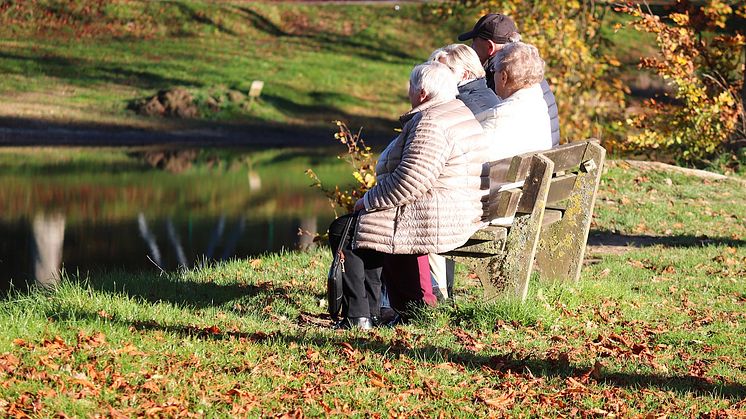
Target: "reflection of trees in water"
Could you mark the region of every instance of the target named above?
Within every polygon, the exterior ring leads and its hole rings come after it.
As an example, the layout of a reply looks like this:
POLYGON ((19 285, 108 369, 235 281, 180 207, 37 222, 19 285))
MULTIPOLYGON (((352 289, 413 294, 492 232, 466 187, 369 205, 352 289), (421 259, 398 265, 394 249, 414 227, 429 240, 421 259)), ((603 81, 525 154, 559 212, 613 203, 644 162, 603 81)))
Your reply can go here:
POLYGON ((313 240, 315 235, 318 231, 317 221, 319 217, 313 216, 309 216, 301 218, 300 223, 300 228, 298 245, 301 250, 306 250, 311 248, 314 244, 313 240))
POLYGON ((189 267, 189 263, 184 252, 183 248, 181 244, 181 240, 174 226, 172 218, 169 217, 166 222, 167 235, 175 251, 175 252, 179 266, 184 267, 189 267))
POLYGON ((164 270, 176 269, 180 266, 201 267, 209 261, 258 257, 267 252, 307 248, 314 245, 311 235, 297 236, 299 228, 314 234, 320 225, 325 227, 328 220, 323 216, 310 215, 298 217, 253 218, 248 208, 244 216, 232 217, 227 214, 211 218, 194 217, 190 216, 179 218, 175 215, 170 219, 150 215, 145 210, 133 214, 128 222, 109 223, 94 219, 84 223, 72 222, 67 215, 40 212, 22 223, 6 223, 0 219, 0 235, 3 239, 0 246, 0 294, 12 286, 25 288, 25 284, 51 287, 59 282, 62 264, 70 271, 99 272, 120 269, 129 271, 152 270, 155 265, 164 270))
POLYGON ((144 214, 141 211, 138 215, 138 226, 140 234, 143 239, 146 243, 148 247, 149 254, 155 264, 162 267, 162 259, 160 251, 157 244, 155 235, 151 232, 148 226, 147 221, 144 214))
POLYGON ((32 223, 33 239, 33 268, 35 283, 45 288, 51 288, 59 282, 60 278, 60 269, 62 261, 62 255, 65 227, 65 216, 59 213, 53 214, 46 214, 40 213, 35 216, 32 223))
MULTIPOLYGON (((146 242, 149 256, 158 267, 163 269, 163 260, 155 235, 149 227, 145 216, 141 211, 138 215, 138 228, 142 239, 146 242)), ((178 266, 187 268, 191 266, 176 227, 172 218, 167 218, 165 223, 168 240, 173 248, 177 260, 178 266)), ((220 259, 225 260, 235 255, 237 246, 245 230, 246 224, 246 217, 240 217, 234 229, 231 229, 225 241, 220 259)), ((223 214, 218 219, 209 239, 205 252, 196 256, 198 259, 201 255, 207 260, 213 260, 215 257, 215 252, 221 243, 225 232, 226 218, 223 214)))

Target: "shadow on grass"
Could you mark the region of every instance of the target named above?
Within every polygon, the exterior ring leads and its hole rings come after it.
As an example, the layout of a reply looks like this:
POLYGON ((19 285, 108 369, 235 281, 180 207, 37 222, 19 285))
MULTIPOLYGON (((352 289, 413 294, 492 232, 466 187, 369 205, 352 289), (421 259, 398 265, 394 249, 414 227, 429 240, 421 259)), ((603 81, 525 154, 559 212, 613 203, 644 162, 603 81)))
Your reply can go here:
POLYGON ((352 39, 355 35, 347 36, 324 32, 298 33, 292 33, 285 30, 260 13, 245 6, 236 6, 235 10, 242 14, 254 27, 272 37, 283 38, 313 39, 317 43, 323 45, 325 49, 342 54, 353 55, 375 61, 386 61, 391 62, 393 58, 403 63, 413 64, 422 61, 423 57, 413 54, 407 50, 408 44, 404 42, 388 42, 378 39, 376 44, 370 44, 352 39))
MULTIPOLYGON (((261 331, 248 332, 237 330, 222 330, 216 326, 166 325, 153 321, 126 321, 114 317, 107 320, 138 330, 160 331, 184 338, 219 340, 239 340, 248 344, 277 343, 324 347, 350 347, 355 351, 373 353, 393 359, 403 355, 429 363, 454 362, 469 369, 529 378, 540 377, 565 379, 572 378, 581 383, 597 383, 633 389, 652 388, 686 395, 711 396, 716 395, 732 400, 740 400, 746 397, 746 386, 733 382, 718 382, 702 377, 687 375, 666 376, 654 374, 609 372, 599 371, 591 378, 588 370, 577 368, 566 361, 536 357, 517 358, 513 352, 491 356, 468 351, 458 351, 448 348, 429 345, 418 346, 398 337, 397 332, 391 340, 382 337, 374 331, 369 337, 352 336, 346 333, 338 333, 331 337, 306 332, 294 334, 278 331, 261 331)), ((50 317, 62 320, 73 318, 78 319, 85 318, 92 319, 101 318, 98 314, 90 312, 50 313, 50 317)), ((258 287, 254 292, 273 292, 258 287)), ((323 314, 319 322, 325 322, 323 314)))
POLYGON ((376 335, 370 338, 353 337, 343 334, 339 334, 330 339, 325 337, 300 337, 293 335, 275 333, 266 338, 280 340, 286 343, 322 346, 350 344, 355 350, 371 352, 395 359, 401 354, 420 360, 436 363, 445 362, 453 362, 474 370, 489 370, 498 373, 509 373, 514 376, 558 378, 575 378, 577 382, 589 380, 609 385, 634 389, 645 388, 652 388, 684 394, 693 393, 700 396, 712 396, 716 394, 731 400, 740 400, 746 397, 746 385, 734 382, 715 382, 704 377, 688 376, 669 376, 640 373, 601 372, 594 378, 589 378, 587 370, 577 368, 565 361, 540 358, 529 358, 519 359, 511 352, 501 355, 487 356, 467 351, 455 351, 451 349, 429 345, 411 348, 405 346, 395 337, 392 343, 386 342, 376 335))
POLYGON ((142 274, 133 280, 133 274, 129 273, 108 273, 104 275, 95 276, 78 282, 81 287, 90 287, 97 291, 118 295, 125 295, 132 298, 150 303, 168 303, 176 306, 194 309, 200 309, 227 304, 233 301, 260 296, 264 296, 272 300, 282 300, 292 303, 294 298, 289 294, 290 290, 265 282, 257 284, 219 284, 211 282, 200 282, 180 280, 173 280, 155 275, 142 274))
POLYGON ((165 3, 175 6, 185 15, 190 19, 200 24, 202 24, 214 29, 230 35, 237 35, 234 31, 222 24, 211 19, 204 13, 200 13, 189 5, 179 1, 166 1, 165 3))
POLYGON ((51 54, 36 56, 27 56, 5 52, 0 52, 0 65, 4 61, 18 61, 21 65, 19 69, 5 64, 0 67, 4 74, 26 74, 23 68, 30 66, 47 76, 65 80, 72 84, 87 86, 98 83, 112 83, 148 89, 158 89, 168 86, 178 85, 187 86, 203 86, 197 81, 164 76, 155 72, 144 70, 135 70, 127 68, 128 64, 109 63, 102 61, 92 61, 81 59, 73 59, 51 54))
POLYGON ((704 235, 699 236, 687 235, 656 236, 646 235, 629 235, 596 230, 591 230, 588 239, 588 245, 593 246, 628 247, 649 247, 659 245, 666 247, 701 247, 710 245, 740 247, 746 246, 746 240, 735 239, 724 237, 711 237, 704 235))

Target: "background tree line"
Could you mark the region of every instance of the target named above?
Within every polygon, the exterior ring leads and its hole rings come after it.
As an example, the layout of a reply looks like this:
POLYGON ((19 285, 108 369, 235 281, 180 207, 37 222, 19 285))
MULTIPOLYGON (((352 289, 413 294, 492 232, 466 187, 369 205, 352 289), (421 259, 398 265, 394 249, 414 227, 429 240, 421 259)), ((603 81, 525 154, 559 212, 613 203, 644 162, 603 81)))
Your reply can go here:
POLYGON ((722 164, 734 168, 743 163, 746 138, 746 92, 744 63, 746 52, 746 3, 722 0, 657 2, 654 6, 638 3, 616 4, 608 1, 588 0, 559 0, 554 2, 490 0, 453 0, 443 4, 436 12, 446 16, 470 14, 476 17, 488 12, 508 13, 516 20, 524 41, 537 45, 547 63, 547 78, 558 96, 564 139, 600 137, 611 150, 649 153, 685 164, 702 165, 722 164), (645 99, 637 112, 625 112, 629 90, 620 77, 620 61, 607 46, 609 26, 615 31, 633 31, 648 34, 654 39, 654 53, 640 58, 638 68, 651 71, 665 81, 668 94, 645 99))

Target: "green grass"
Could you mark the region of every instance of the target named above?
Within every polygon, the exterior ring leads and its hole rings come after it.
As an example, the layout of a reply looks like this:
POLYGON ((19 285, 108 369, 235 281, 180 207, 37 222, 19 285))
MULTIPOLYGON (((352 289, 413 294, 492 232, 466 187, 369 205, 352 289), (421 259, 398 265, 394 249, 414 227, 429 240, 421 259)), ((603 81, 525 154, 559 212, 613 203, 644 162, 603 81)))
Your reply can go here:
POLYGON ((568 284, 534 281, 525 305, 508 298, 489 304, 479 301, 479 288, 461 271, 458 276, 456 303, 422 311, 411 325, 367 333, 329 331, 323 308, 325 274, 330 260, 329 250, 266 255, 253 261, 237 260, 165 275, 116 272, 91 276, 67 274, 56 290, 11 294, 0 305, 0 412, 47 417, 61 411, 72 417, 106 414, 181 416, 188 413, 208 417, 298 414, 306 415, 407 416, 539 416, 664 415, 682 417, 712 414, 728 417, 742 411, 746 390, 746 321, 744 317, 746 262, 743 179, 715 182, 660 172, 647 173, 615 163, 605 175, 597 206, 593 230, 653 239, 650 245, 622 254, 592 253, 578 283, 568 284))
POLYGON ((209 95, 218 96, 231 89, 247 92, 252 80, 263 80, 265 84, 260 100, 246 107, 224 105, 218 113, 204 113, 203 118, 216 121, 324 124, 333 119, 350 120, 354 126, 379 127, 387 130, 406 109, 406 83, 412 66, 426 59, 432 50, 452 41, 462 28, 456 18, 444 25, 432 21, 428 6, 404 4, 398 12, 391 6, 288 5, 265 3, 185 1, 175 2, 133 1, 124 6, 110 6, 88 21, 82 11, 56 12, 50 17, 41 14, 42 6, 29 6, 27 12, 6 13, 0 32, 0 70, 5 76, 0 82, 0 98, 6 101, 38 103, 42 98, 58 109, 58 118, 112 123, 147 124, 152 123, 126 109, 128 101, 154 95, 158 90, 176 86, 185 86, 204 101, 209 95), (71 33, 64 31, 58 16, 81 20, 71 33), (426 32, 428 37, 416 36, 426 32))

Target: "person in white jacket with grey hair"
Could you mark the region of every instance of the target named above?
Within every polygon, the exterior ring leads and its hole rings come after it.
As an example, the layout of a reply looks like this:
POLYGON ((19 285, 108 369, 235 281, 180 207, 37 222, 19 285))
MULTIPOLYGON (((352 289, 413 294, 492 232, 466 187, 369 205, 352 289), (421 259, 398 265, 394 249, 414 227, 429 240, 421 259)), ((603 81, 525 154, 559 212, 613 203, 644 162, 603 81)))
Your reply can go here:
MULTIPOLYGON (((477 118, 484 129, 490 149, 484 159, 488 161, 496 161, 524 153, 551 149, 553 141, 551 123, 541 84, 544 78, 544 62, 534 46, 520 42, 514 42, 504 45, 493 58, 494 83, 497 94, 503 100, 487 110, 480 110, 477 118)), ((447 263, 445 258, 436 254, 429 254, 429 262, 434 289, 439 297, 449 297, 453 273, 453 267, 447 263)), ((457 75, 469 60, 468 54, 461 57, 449 56, 449 46, 435 52, 431 57, 435 56, 450 67, 457 70, 457 75)), ((478 60, 475 53, 473 59, 478 60)))
MULTIPOLYGON (((513 19, 506 15, 491 13, 483 16, 477 21, 472 30, 459 35, 458 41, 472 40, 472 46, 483 63, 487 74, 488 87, 495 89, 494 80, 495 67, 498 52, 509 44, 521 41, 521 36, 513 19)), ((560 125, 557 102, 547 81, 542 79, 540 83, 543 93, 543 97, 547 106, 547 112, 550 119, 553 147, 560 143, 560 125)), ((500 92, 496 92, 500 97, 500 92)))
POLYGON ((494 61, 494 79, 496 92, 503 100, 492 111, 492 117, 488 118, 490 125, 483 128, 490 133, 490 149, 488 155, 490 162, 524 153, 552 149, 552 129, 541 84, 544 79, 544 63, 536 47, 522 42, 513 42, 505 45, 497 54, 494 61))

